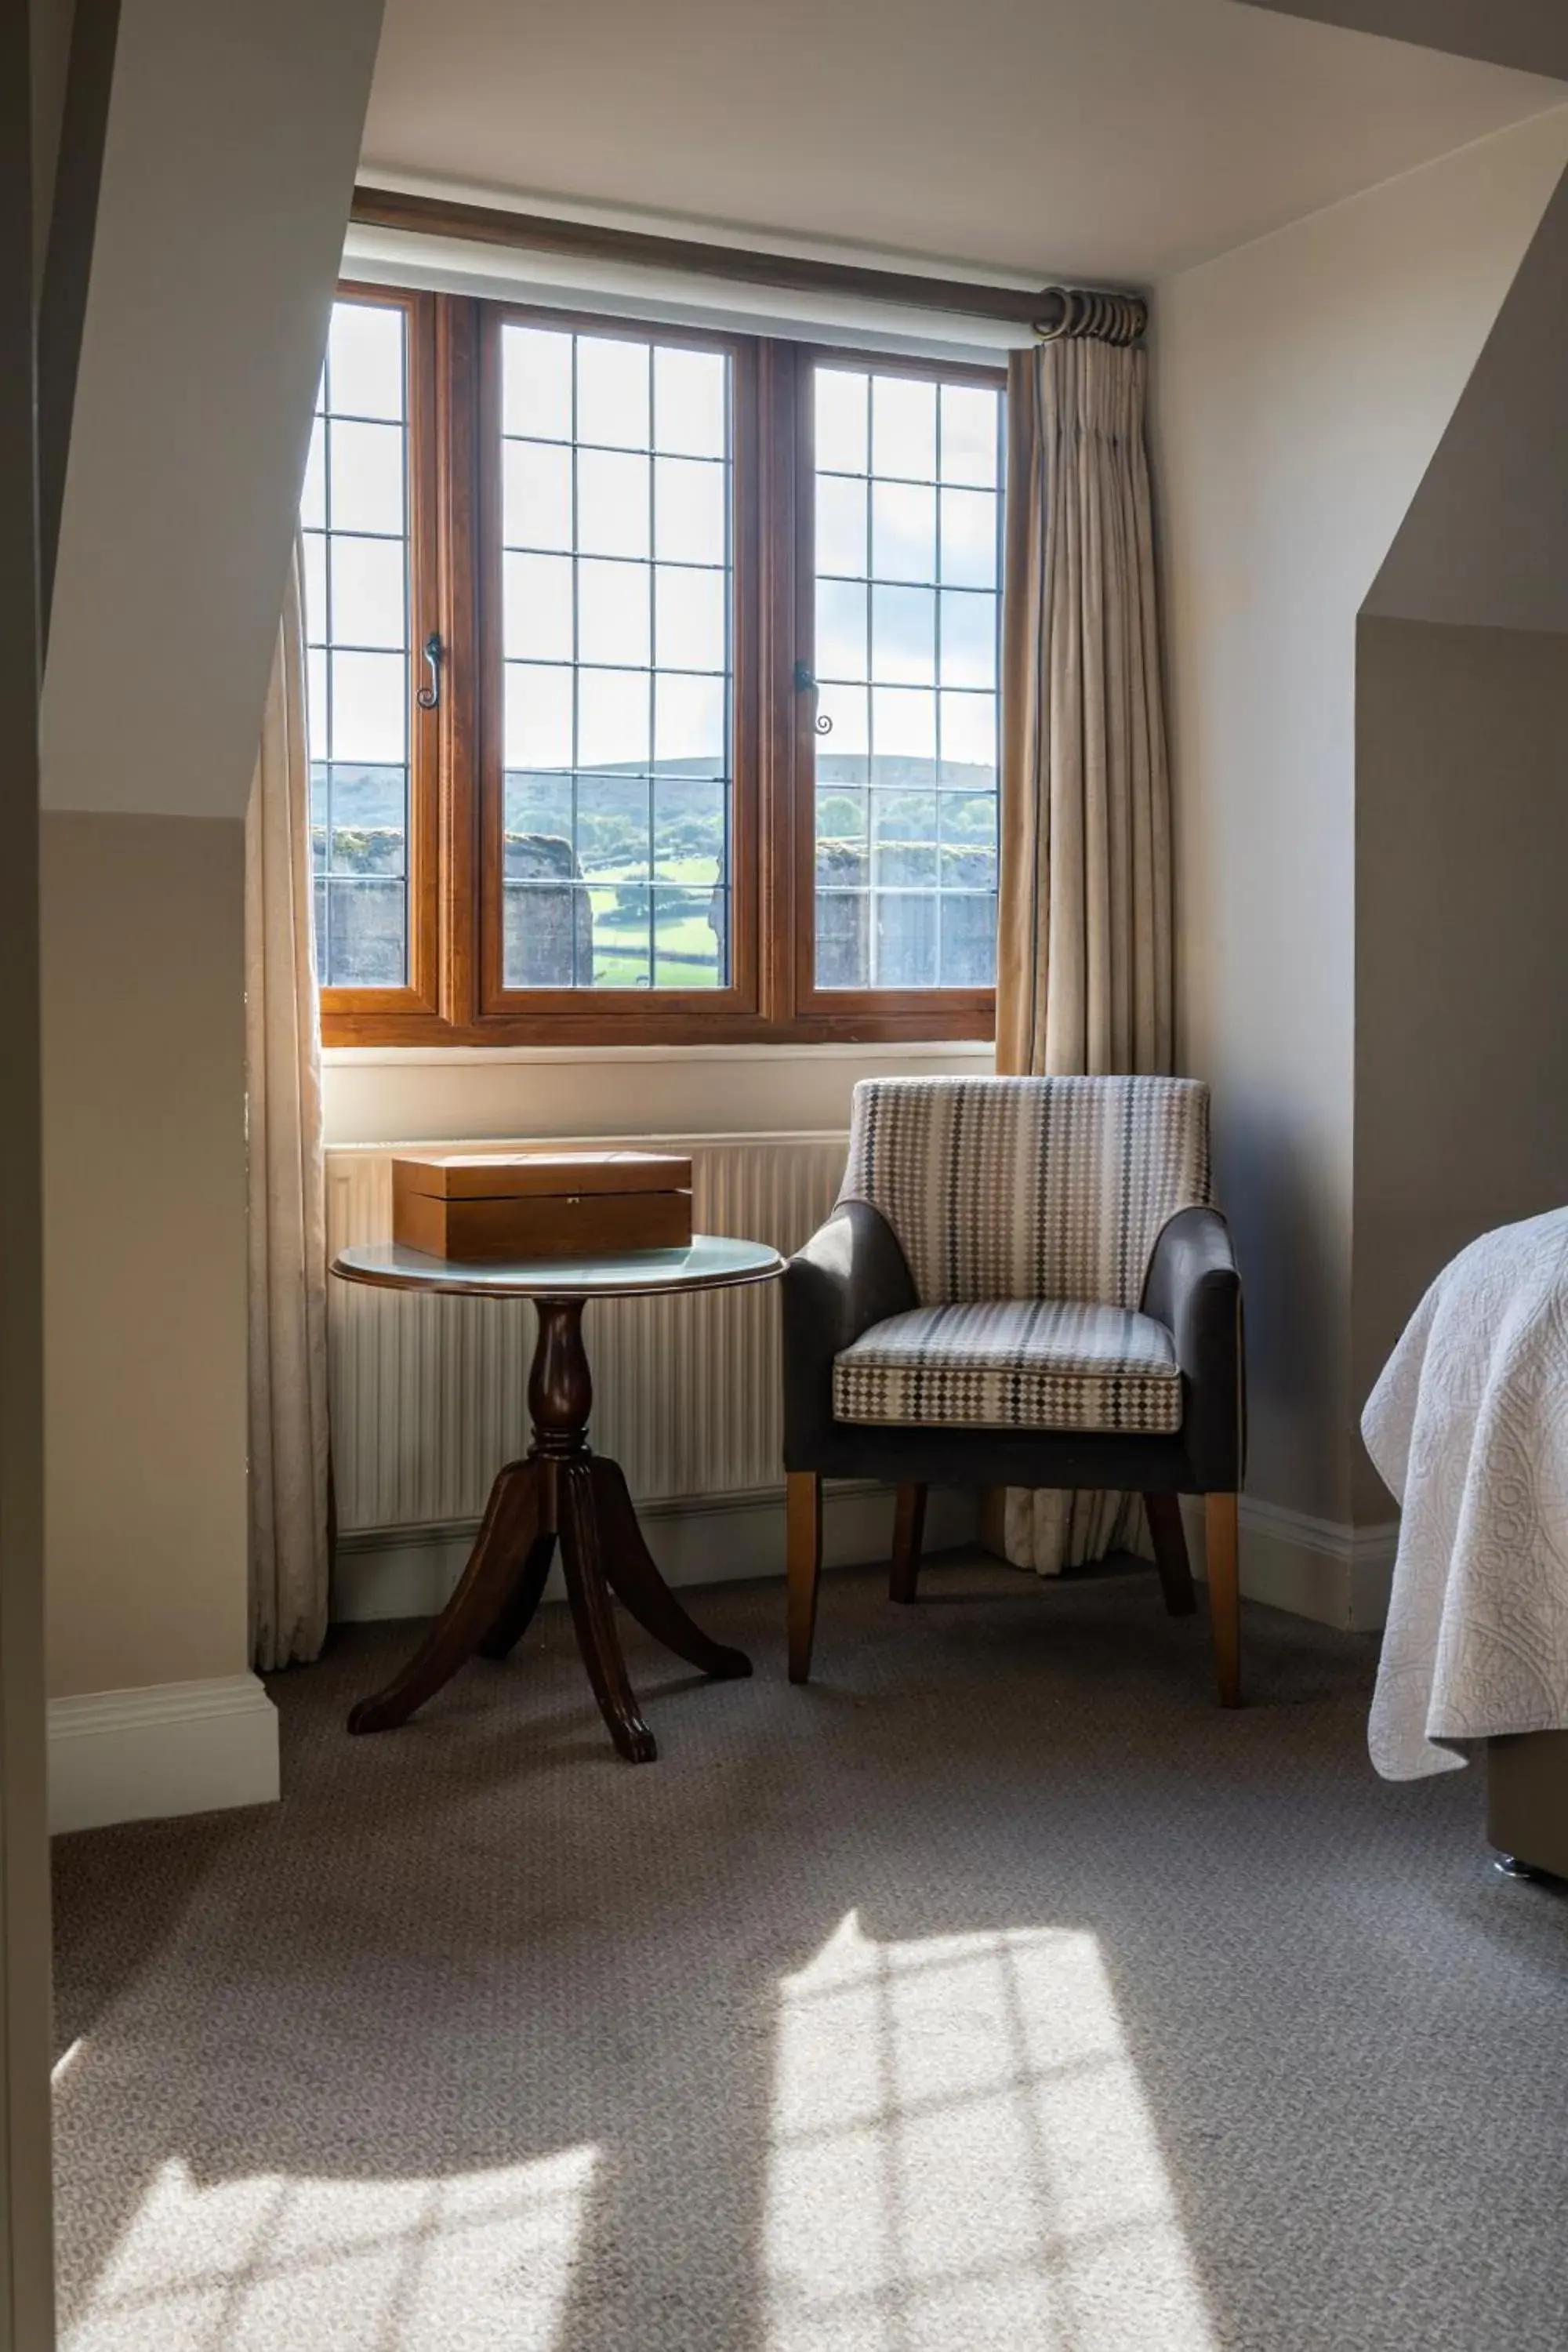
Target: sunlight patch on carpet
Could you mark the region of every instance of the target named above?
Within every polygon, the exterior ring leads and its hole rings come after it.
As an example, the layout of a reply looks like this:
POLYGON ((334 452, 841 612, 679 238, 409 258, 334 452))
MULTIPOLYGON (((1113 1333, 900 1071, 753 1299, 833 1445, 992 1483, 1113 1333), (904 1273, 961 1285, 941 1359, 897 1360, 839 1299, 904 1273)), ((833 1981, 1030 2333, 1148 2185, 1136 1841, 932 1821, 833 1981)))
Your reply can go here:
POLYGON ((1093 1935, 1031 1928, 883 1945, 868 1937, 852 1911, 810 1965, 782 1986, 765 2245, 770 2352, 950 2352, 967 2342, 1014 2343, 1044 2352, 1212 2352, 1215 2341, 1179 2221, 1175 2200, 1093 1935))
POLYGON ((67 2048, 54 2063, 51 2072, 51 2087, 58 2092, 64 2085, 86 2049, 85 2037, 77 2037, 67 2048))
POLYGON ((264 2175, 204 2185, 177 2158, 163 2166, 96 2286, 86 2312, 62 2340, 63 2352, 274 2352, 279 2345, 302 2343, 300 2312, 308 2311, 310 2352, 417 2352, 437 2341, 446 2352, 493 2352, 502 2345, 550 2352, 557 2340, 597 2155, 584 2146, 524 2164, 436 2179, 307 2179, 264 2175))

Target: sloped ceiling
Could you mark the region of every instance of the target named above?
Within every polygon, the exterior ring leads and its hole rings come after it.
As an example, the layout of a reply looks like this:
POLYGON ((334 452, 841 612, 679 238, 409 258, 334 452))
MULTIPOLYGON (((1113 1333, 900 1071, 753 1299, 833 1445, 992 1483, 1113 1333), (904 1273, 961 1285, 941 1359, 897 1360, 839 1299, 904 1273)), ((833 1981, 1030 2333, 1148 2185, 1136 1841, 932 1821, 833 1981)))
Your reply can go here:
POLYGON ((265 7, 213 6, 210 0, 140 0, 121 14, 68 465, 42 709, 44 802, 49 809, 242 816, 249 786, 321 352, 381 12, 379 0, 268 0, 265 7))
POLYGON ((1222 0, 801 0, 788 9, 744 0, 388 0, 363 147, 363 176, 395 173, 1028 271, 1146 283, 1224 251, 1563 100, 1563 84, 1222 0))
POLYGON ((1565 179, 1550 204, 1452 416, 1363 609, 1373 616, 1568 633, 1568 183, 1565 179))
POLYGON ((1386 37, 1450 54, 1547 75, 1568 77, 1568 6, 1563 0, 1240 0, 1242 4, 1326 25, 1386 37))

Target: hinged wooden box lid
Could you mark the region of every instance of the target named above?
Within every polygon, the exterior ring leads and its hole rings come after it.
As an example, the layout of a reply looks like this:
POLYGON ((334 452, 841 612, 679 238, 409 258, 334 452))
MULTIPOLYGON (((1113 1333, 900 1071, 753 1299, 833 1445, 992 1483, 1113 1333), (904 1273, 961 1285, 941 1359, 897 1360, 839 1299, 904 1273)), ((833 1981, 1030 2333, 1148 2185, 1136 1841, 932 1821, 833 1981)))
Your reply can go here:
POLYGON ((393 1159, 394 1186, 444 1200, 691 1191, 691 1160, 677 1154, 619 1149, 565 1151, 539 1150, 523 1153, 416 1153, 393 1159))
POLYGON ((430 1255, 459 1260, 564 1258, 686 1245, 691 1239, 691 1164, 689 1158, 668 1153, 608 1149, 602 1150, 409 1154, 393 1159, 394 1239, 430 1255))

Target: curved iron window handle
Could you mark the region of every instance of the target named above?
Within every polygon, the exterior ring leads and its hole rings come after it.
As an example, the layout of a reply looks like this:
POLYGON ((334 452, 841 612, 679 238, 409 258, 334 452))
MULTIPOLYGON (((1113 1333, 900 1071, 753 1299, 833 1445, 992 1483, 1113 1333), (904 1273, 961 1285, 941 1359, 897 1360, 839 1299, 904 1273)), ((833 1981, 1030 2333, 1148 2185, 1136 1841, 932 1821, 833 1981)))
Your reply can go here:
MULTIPOLYGON (((802 660, 795 665, 794 682, 797 692, 816 694, 819 689, 819 682, 811 668, 802 660)), ((814 718, 814 730, 822 736, 832 731, 833 722, 832 718, 818 711, 814 718)))
POLYGON ((434 711, 439 705, 444 647, 439 633, 433 632, 426 637, 422 651, 430 673, 430 684, 416 690, 416 699, 418 709, 434 711))

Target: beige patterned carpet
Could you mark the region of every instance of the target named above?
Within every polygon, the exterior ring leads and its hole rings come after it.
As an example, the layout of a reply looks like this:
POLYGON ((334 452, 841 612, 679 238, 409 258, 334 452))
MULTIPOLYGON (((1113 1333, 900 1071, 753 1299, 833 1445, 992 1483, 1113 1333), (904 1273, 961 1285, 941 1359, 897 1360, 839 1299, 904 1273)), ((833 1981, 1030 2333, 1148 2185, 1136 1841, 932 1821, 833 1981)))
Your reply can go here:
POLYGON ((707 1687, 639 1642, 629 1654, 664 1756, 636 1770, 612 1758, 555 1609, 510 1666, 473 1666, 406 1731, 351 1743, 342 1714, 406 1644, 405 1628, 352 1633, 321 1667, 280 1679, 288 1796, 281 1809, 89 1834, 58 1846, 60 2274, 68 2352, 1558 2352, 1568 2338, 1568 1900, 1491 1872, 1476 1772, 1395 1789, 1374 1780, 1363 1753, 1372 1645, 1258 1610, 1247 1612, 1251 1706, 1228 1717, 1212 1706, 1205 1622, 1165 1620, 1152 1573, 1120 1570, 1052 1588, 988 1564, 938 1568, 918 1611, 895 1610, 869 1573, 827 1580, 814 1686, 784 1683, 777 1586, 732 1587, 695 1597, 704 1622, 755 1655, 752 1683, 707 1687))

